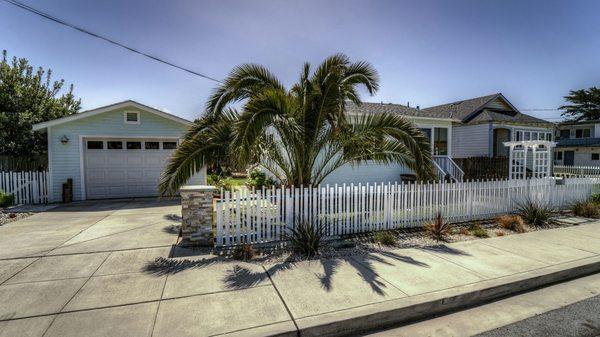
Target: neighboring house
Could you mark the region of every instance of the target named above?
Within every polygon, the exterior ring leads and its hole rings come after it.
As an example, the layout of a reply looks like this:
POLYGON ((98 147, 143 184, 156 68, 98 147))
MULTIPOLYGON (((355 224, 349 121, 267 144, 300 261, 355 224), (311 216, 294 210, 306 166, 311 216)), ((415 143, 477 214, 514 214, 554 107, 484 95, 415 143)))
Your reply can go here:
MULTIPOLYGON (((508 157, 508 149, 502 142, 514 140, 552 140, 554 131, 553 123, 520 112, 500 93, 490 95, 459 101, 423 109, 388 103, 364 103, 359 106, 351 103, 347 105, 347 114, 354 115, 384 113, 399 114, 416 124, 430 139, 432 152, 438 173, 442 175, 447 174, 455 180, 461 180, 462 171, 452 158, 489 157, 508 157)), ((384 165, 369 163, 360 165, 346 165, 335 171, 325 179, 325 183, 398 181, 401 174, 410 174, 410 170, 400 164, 384 165)), ((531 166, 530 157, 527 166, 531 166)))
POLYGON ((554 162, 556 165, 579 166, 600 166, 600 120, 589 120, 591 121, 571 122, 563 122, 558 124, 556 133, 557 145, 554 155, 554 162))
POLYGON ((423 109, 423 111, 435 116, 448 116, 459 121, 453 127, 452 137, 453 141, 453 158, 483 157, 508 157, 508 149, 502 143, 507 141, 534 140, 552 140, 554 131, 554 124, 550 122, 519 112, 501 93, 464 100, 423 109))
MULTIPOLYGON (((69 178, 73 180, 73 200, 156 196, 159 179, 167 160, 192 122, 133 101, 124 101, 73 115, 33 125, 33 130, 46 130, 48 139, 49 191, 51 201, 62 201, 62 186, 69 178)), ((205 184, 205 168, 192 179, 193 183, 205 184)))

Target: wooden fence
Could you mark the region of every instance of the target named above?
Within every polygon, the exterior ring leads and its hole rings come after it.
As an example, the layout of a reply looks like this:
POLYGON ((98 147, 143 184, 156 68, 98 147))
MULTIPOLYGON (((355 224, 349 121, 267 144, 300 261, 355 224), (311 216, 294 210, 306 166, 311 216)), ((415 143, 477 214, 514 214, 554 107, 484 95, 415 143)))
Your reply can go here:
POLYGON ((600 167, 596 166, 572 166, 554 165, 554 176, 571 176, 592 177, 600 177, 600 167))
POLYGON ((6 193, 13 194, 14 196, 14 204, 33 204, 48 203, 48 172, 44 171, 32 171, 10 172, 0 171, 0 190, 6 193))
POLYGON ((464 171, 464 179, 503 179, 508 178, 509 160, 507 157, 470 157, 468 158, 453 158, 454 162, 464 171))
POLYGON ((282 240, 287 230, 298 222, 311 221, 325 227, 326 236, 334 236, 398 228, 417 227, 431 221, 439 211, 446 221, 456 222, 487 218, 515 211, 520 203, 530 199, 542 202, 556 208, 564 208, 576 201, 588 198, 592 193, 592 188, 600 183, 600 179, 590 178, 574 178, 559 182, 551 178, 521 180, 498 180, 453 182, 386 184, 360 184, 291 188, 276 188, 258 191, 244 190, 224 193, 222 199, 216 202, 216 246, 229 246, 244 243, 260 243, 282 240))

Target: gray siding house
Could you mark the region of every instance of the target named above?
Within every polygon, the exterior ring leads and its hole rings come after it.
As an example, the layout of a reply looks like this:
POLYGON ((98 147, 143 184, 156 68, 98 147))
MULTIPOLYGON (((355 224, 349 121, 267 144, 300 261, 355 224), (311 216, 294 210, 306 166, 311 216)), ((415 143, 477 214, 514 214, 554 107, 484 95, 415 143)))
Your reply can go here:
POLYGON ((437 116, 446 116, 458 120, 452 127, 453 148, 452 152, 454 158, 482 157, 508 157, 508 149, 504 147, 503 142, 525 140, 553 140, 554 124, 550 122, 522 113, 507 100, 501 93, 489 95, 450 103, 423 109, 424 112, 437 116))

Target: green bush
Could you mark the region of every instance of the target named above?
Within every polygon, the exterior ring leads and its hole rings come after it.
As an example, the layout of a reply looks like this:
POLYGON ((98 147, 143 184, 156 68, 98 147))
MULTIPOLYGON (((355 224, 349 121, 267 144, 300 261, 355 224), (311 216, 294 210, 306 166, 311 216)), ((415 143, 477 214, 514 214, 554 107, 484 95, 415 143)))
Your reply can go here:
POLYGON ((12 205, 14 201, 14 195, 12 194, 8 194, 1 191, 0 192, 0 207, 7 207, 12 205))
POLYGON ((290 242, 291 246, 295 252, 299 253, 308 257, 313 257, 318 255, 323 244, 323 238, 325 234, 325 227, 311 222, 299 222, 285 234, 286 239, 290 242))
POLYGON ((574 203, 571 207, 572 211, 574 215, 589 218, 600 218, 600 205, 594 202, 590 201, 581 201, 574 203))
POLYGON ((480 238, 487 238, 490 236, 489 235, 485 229, 483 229, 479 223, 474 223, 470 226, 469 230, 473 236, 480 238))
POLYGON ((595 194, 590 197, 590 201, 596 204, 600 204, 600 194, 595 194))
POLYGON ((531 226, 538 227, 542 227, 547 226, 551 218, 552 214, 552 208, 548 205, 540 201, 535 201, 528 199, 523 202, 517 205, 517 212, 526 223, 531 226))
POLYGON ((246 183, 249 187, 253 187, 257 189, 261 189, 264 187, 270 187, 276 184, 276 183, 272 178, 268 177, 267 176, 264 172, 257 168, 254 168, 250 173, 248 179, 246 183))
POLYGON ((376 242, 383 245, 390 246, 394 246, 396 243, 396 238, 394 234, 388 231, 381 231, 376 233, 375 234, 375 242, 376 242))

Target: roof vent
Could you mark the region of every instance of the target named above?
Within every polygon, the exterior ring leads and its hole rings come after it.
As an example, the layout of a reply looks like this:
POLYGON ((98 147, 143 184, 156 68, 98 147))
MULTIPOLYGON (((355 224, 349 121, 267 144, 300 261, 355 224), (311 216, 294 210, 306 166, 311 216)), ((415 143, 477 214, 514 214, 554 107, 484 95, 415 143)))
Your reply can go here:
POLYGON ((420 106, 418 104, 416 107, 417 110, 420 110, 420 106))

